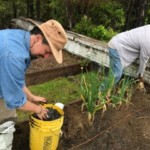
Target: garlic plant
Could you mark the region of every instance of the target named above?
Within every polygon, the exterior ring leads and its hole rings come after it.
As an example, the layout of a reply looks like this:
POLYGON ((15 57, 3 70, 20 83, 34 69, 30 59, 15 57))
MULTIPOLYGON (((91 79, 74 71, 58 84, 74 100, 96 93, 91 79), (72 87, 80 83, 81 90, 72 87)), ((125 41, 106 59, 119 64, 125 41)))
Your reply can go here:
POLYGON ((93 123, 95 112, 99 110, 100 109, 102 109, 102 116, 109 106, 112 106, 116 108, 117 106, 122 104, 123 102, 127 102, 126 103, 131 99, 132 93, 132 88, 136 80, 130 79, 126 77, 121 80, 118 85, 114 87, 114 76, 110 70, 109 73, 107 77, 106 77, 104 72, 101 72, 101 76, 98 72, 89 72, 85 74, 82 73, 81 84, 81 97, 83 101, 82 107, 82 111, 84 106, 86 107, 88 114, 88 119, 91 125, 93 123), (100 85, 104 85, 103 90, 100 85))
POLYGON ((123 102, 127 102, 126 103, 130 101, 132 94, 132 90, 133 86, 136 81, 128 77, 124 77, 119 83, 116 91, 115 91, 111 97, 112 103, 115 108, 118 104, 120 106, 123 102))
POLYGON ((98 98, 99 90, 99 86, 101 81, 99 79, 99 74, 96 72, 90 72, 86 74, 86 77, 83 73, 82 75, 81 84, 81 97, 83 101, 82 110, 84 105, 85 106, 86 106, 88 113, 88 118, 89 122, 91 122, 92 123, 94 119, 94 115, 97 110, 101 109, 101 105, 98 104, 98 98))

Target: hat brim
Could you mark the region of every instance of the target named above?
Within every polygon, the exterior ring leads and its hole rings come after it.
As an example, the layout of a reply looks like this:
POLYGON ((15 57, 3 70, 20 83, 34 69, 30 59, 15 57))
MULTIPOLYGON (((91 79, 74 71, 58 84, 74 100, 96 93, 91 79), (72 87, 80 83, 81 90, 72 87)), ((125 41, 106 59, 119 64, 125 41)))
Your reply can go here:
POLYGON ((53 55, 57 63, 61 64, 63 61, 62 49, 59 49, 59 50, 54 46, 45 33, 43 28, 45 27, 39 25, 42 23, 38 22, 37 22, 31 19, 28 19, 26 20, 30 22, 39 28, 42 32, 48 43, 51 49, 53 55))

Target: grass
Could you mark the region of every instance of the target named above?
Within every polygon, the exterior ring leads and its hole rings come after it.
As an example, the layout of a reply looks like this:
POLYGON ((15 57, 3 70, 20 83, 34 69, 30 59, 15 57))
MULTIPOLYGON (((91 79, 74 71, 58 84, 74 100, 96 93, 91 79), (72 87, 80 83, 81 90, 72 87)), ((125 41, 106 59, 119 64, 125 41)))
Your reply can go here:
POLYGON ((54 103, 58 102, 62 102, 62 103, 66 104, 71 101, 75 99, 79 98, 79 93, 78 95, 79 89, 79 85, 78 78, 76 77, 70 77, 66 78, 59 78, 45 83, 29 87, 30 91, 37 95, 46 97, 47 101, 50 102, 54 102, 54 103))
MULTIPOLYGON (((75 100, 80 99, 80 88, 81 74, 78 74, 80 75, 65 77, 57 78, 57 79, 49 81, 50 82, 45 82, 45 83, 32 86, 30 86, 28 87, 32 93, 36 95, 45 97, 47 99, 48 103, 53 103, 60 102, 66 104, 70 102, 75 100)), ((29 113, 18 110, 17 111, 18 117, 18 121, 23 121, 28 119, 29 115, 29 113)))
MULTIPOLYGON (((123 102, 123 101, 128 102, 130 99, 132 95, 132 88, 133 80, 124 79, 119 86, 119 89, 117 93, 112 90, 111 80, 111 76, 109 77, 110 81, 109 82, 109 86, 108 84, 106 90, 101 93, 98 92, 99 86, 101 81, 99 80, 105 80, 105 78, 100 79, 97 73, 92 72, 90 73, 79 74, 75 76, 64 77, 58 78, 45 83, 27 87, 31 90, 31 92, 36 95, 46 97, 48 103, 52 103, 53 104, 57 102, 60 102, 66 104, 72 101, 82 99, 84 102, 84 104, 87 108, 88 112, 90 112, 93 117, 95 112, 100 109, 104 109, 103 110, 107 109, 107 105, 108 103, 113 105, 114 107, 123 102), (108 95, 109 99, 106 99, 108 95)), ((28 120, 29 116, 29 113, 17 110, 18 117, 18 121, 21 121, 28 120)), ((92 120, 95 118, 91 119, 92 120)))

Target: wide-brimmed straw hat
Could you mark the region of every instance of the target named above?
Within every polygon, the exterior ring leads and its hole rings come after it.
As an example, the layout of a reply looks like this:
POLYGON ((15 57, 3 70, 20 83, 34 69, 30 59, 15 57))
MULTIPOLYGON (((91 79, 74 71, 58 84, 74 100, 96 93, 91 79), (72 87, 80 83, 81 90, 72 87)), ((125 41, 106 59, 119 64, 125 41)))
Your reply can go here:
POLYGON ((31 19, 27 19, 27 21, 29 21, 39 28, 41 30, 50 46, 52 53, 57 62, 60 64, 64 61, 63 60, 62 50, 67 42, 67 36, 65 31, 61 24, 58 21, 54 20, 49 20, 45 22, 40 24, 35 21, 31 19))

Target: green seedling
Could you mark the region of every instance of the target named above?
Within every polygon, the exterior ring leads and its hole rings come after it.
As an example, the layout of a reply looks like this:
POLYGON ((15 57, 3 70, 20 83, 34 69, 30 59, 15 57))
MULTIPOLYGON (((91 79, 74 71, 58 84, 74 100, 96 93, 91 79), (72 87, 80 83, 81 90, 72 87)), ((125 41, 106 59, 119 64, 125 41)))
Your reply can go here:
POLYGON ((111 70, 110 68, 109 70, 109 74, 105 76, 105 72, 104 69, 101 73, 101 77, 100 74, 97 72, 88 72, 87 74, 83 74, 82 72, 81 85, 81 98, 83 101, 81 108, 82 111, 84 107, 86 107, 88 114, 88 119, 91 124, 92 124, 93 120, 94 120, 95 112, 101 109, 102 109, 102 117, 104 113, 108 108, 108 107, 112 106, 115 108, 117 108, 117 106, 122 106, 120 105, 124 102, 128 103, 130 100, 133 92, 132 88, 135 82, 133 79, 126 77, 122 79, 119 83, 117 87, 115 86, 114 85, 114 76, 111 70), (105 86, 100 86, 103 85, 105 86))
POLYGON ((100 75, 96 72, 90 72, 86 74, 87 75, 82 74, 81 85, 81 97, 83 101, 82 108, 83 111, 83 107, 86 106, 88 113, 88 118, 89 122, 91 122, 92 123, 94 119, 94 115, 97 110, 101 109, 101 105, 98 104, 98 98, 100 81, 98 76, 100 75))
POLYGON ((117 89, 116 93, 114 95, 113 94, 111 98, 113 106, 116 107, 118 105, 120 106, 123 102, 127 102, 126 103, 130 101, 132 94, 132 88, 135 82, 134 80, 129 78, 130 77, 126 77, 124 78, 120 81, 118 86, 117 89))

